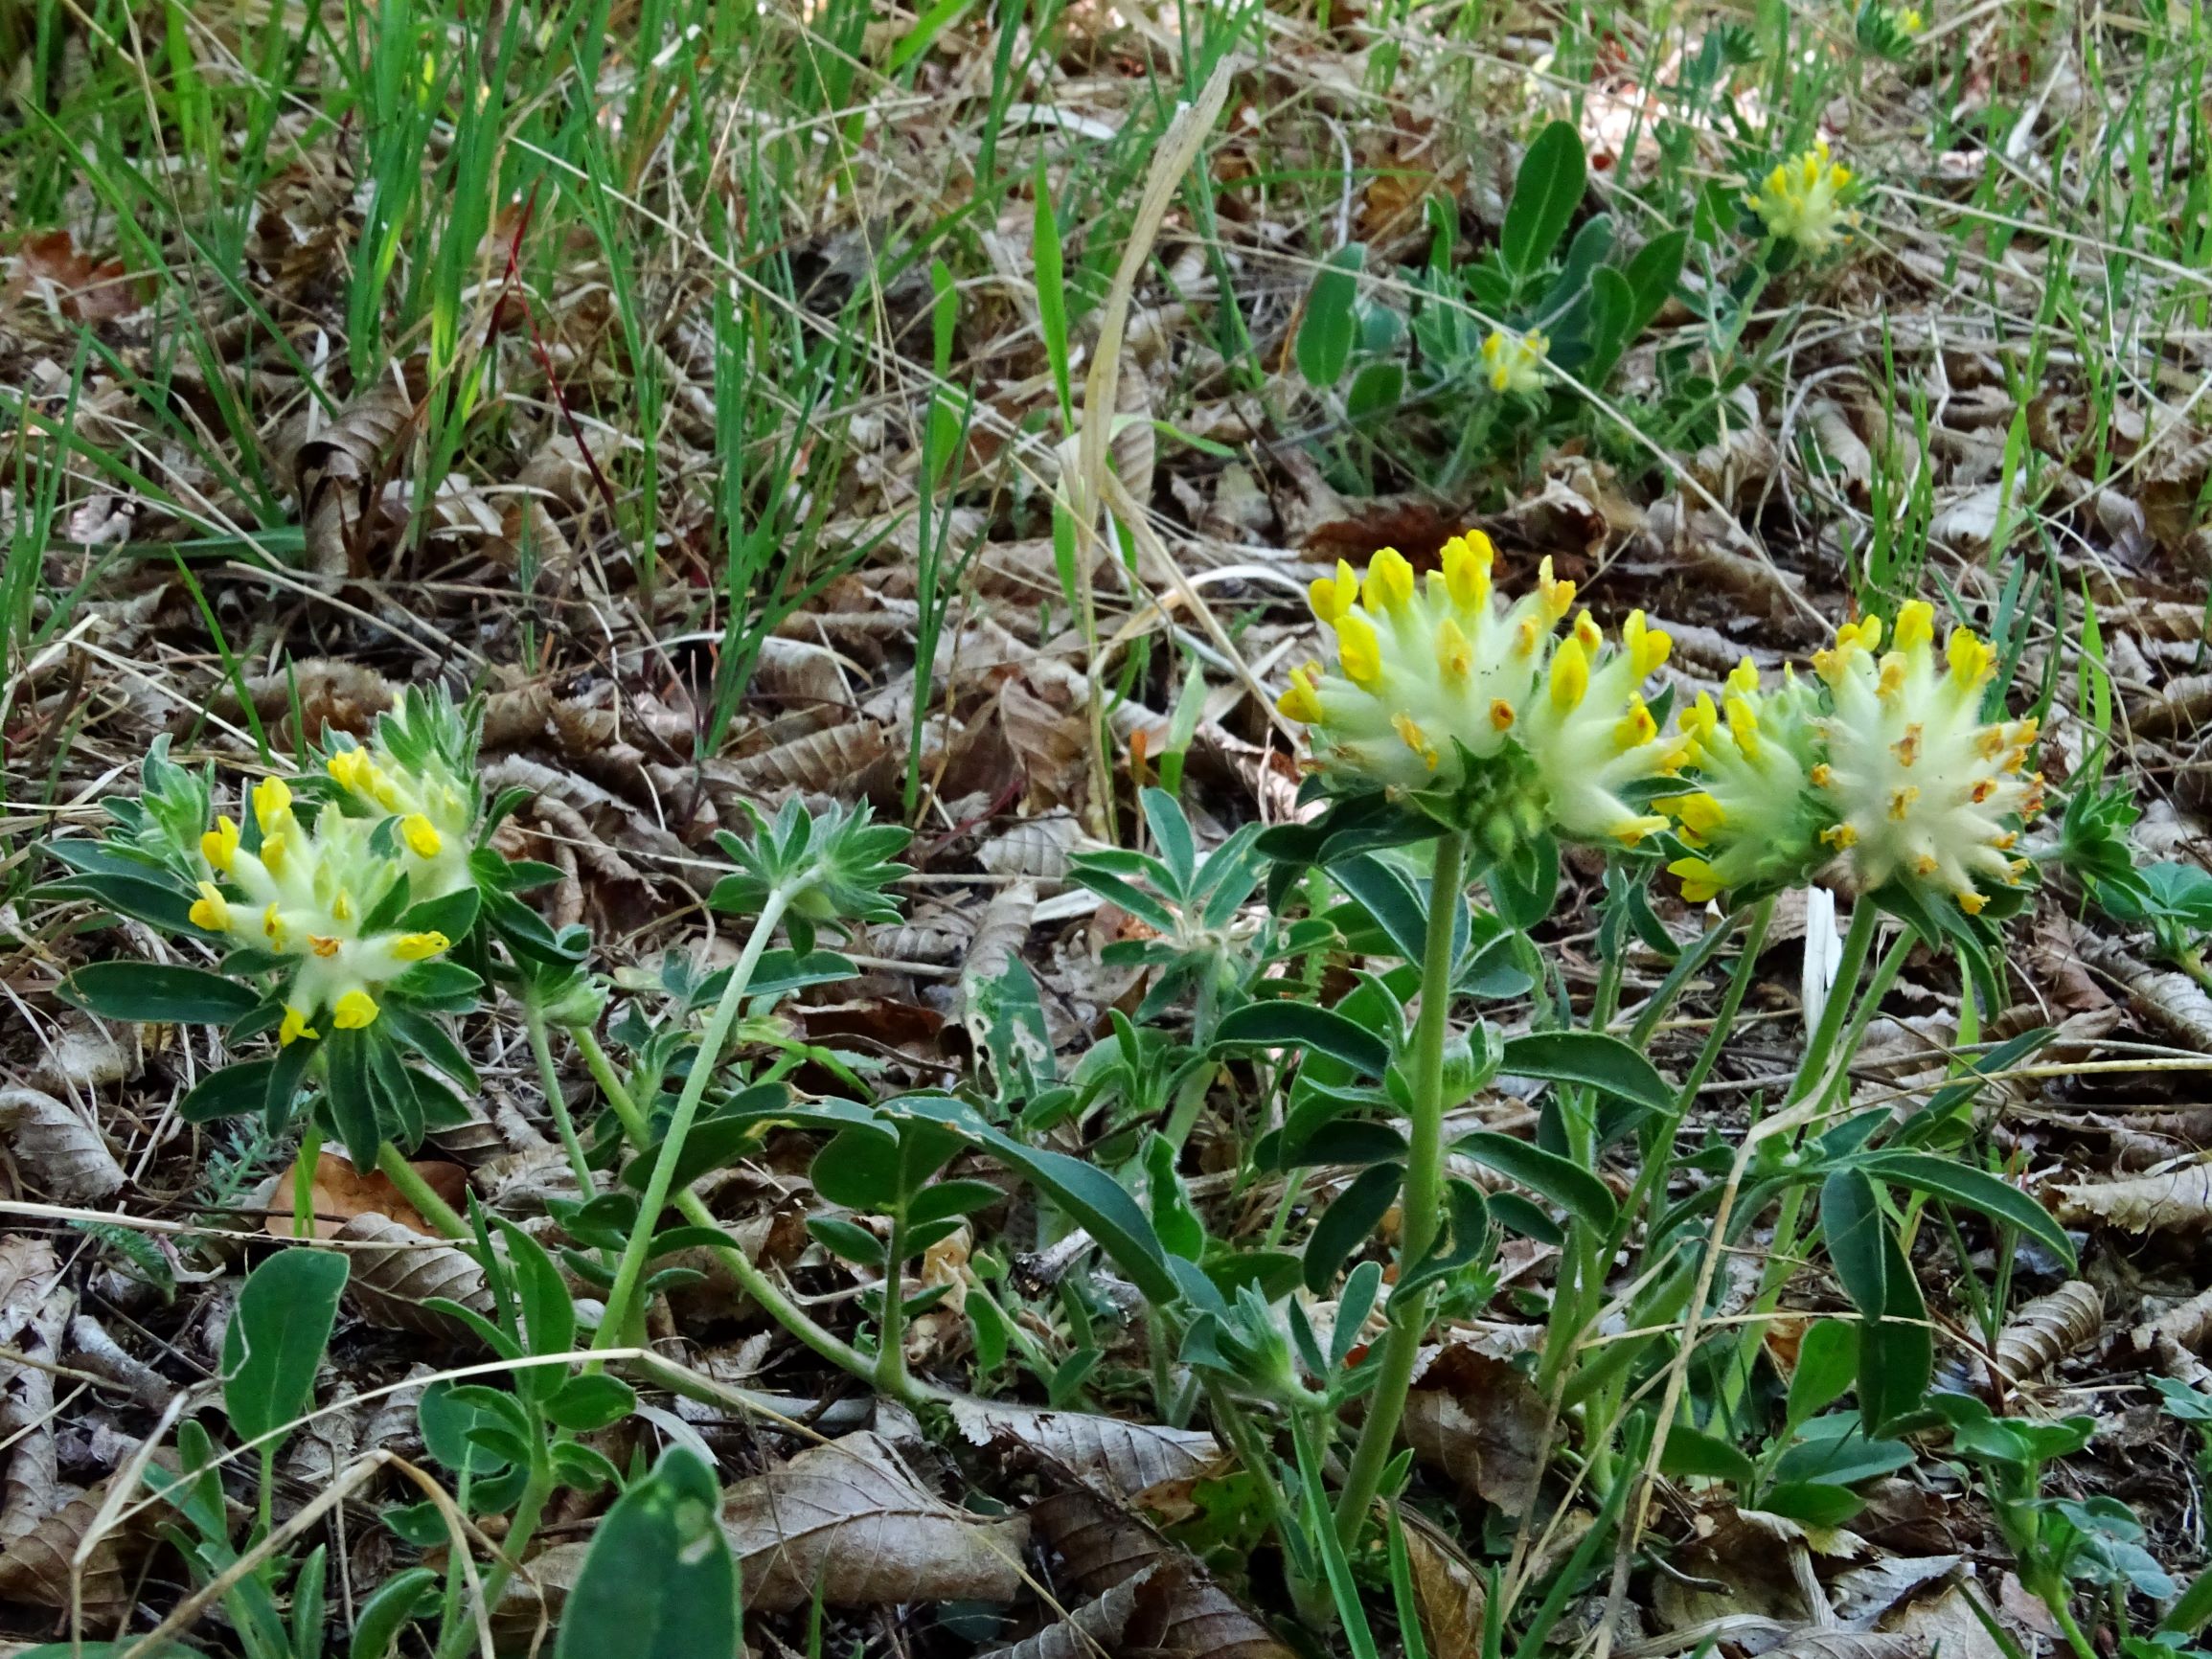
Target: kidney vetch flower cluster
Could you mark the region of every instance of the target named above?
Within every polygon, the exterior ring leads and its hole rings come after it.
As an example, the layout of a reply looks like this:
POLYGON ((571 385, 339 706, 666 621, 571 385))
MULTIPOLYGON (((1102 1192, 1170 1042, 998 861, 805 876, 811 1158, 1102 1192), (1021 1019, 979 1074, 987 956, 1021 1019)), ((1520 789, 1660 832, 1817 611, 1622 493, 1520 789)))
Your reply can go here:
POLYGON ((1493 589, 1494 549, 1487 536, 1473 532, 1445 545, 1439 569, 1419 580, 1408 560, 1390 548, 1377 554, 1362 579, 1346 563, 1311 585, 1313 613, 1337 635, 1337 667, 1333 672, 1316 662, 1294 670, 1278 708, 1310 728, 1316 766, 1334 782, 1402 790, 1453 825, 1473 830, 1499 856, 1525 836, 1549 829, 1569 839, 1632 844, 1670 826, 1668 817, 1630 802, 1675 772, 1689 750, 1684 738, 1663 737, 1639 690, 1668 657, 1672 641, 1634 612, 1612 648, 1585 609, 1562 637, 1558 627, 1573 607, 1575 588, 1543 560, 1535 590, 1505 605, 1493 589))
POLYGON ((445 933, 368 926, 403 875, 405 861, 378 840, 379 820, 353 817, 327 806, 308 829, 296 816, 292 790, 282 779, 269 777, 253 786, 250 808, 259 842, 249 851, 239 824, 225 813, 201 836, 200 851, 207 870, 189 916, 194 925, 257 952, 295 964, 285 993, 280 1042, 322 1034, 313 1023, 326 1013, 338 1030, 361 1030, 378 1018, 377 988, 450 946, 445 933))
POLYGON ((1859 217, 1845 199, 1854 176, 1849 169, 1832 161, 1826 140, 1817 140, 1813 148, 1775 166, 1759 190, 1745 199, 1775 240, 1794 243, 1806 256, 1818 257, 1845 239, 1859 217))
POLYGON ((2028 866, 2013 853, 2020 823, 2041 811, 2044 800, 2042 776, 2024 769, 2038 732, 2034 719, 1984 721, 1981 710, 1997 664, 1991 647, 1964 626, 1951 632, 1938 657, 1932 605, 1917 600, 1902 605, 1886 652, 1880 618, 1841 624, 1833 647, 1814 654, 1813 667, 1826 697, 1790 674, 1777 693, 1761 696, 1756 670, 1747 661, 1728 679, 1721 719, 1704 696, 1681 716, 1694 747, 1686 764, 1700 787, 1659 804, 1680 820, 1679 837, 1693 852, 1669 865, 1692 900, 1795 884, 1839 857, 1862 891, 1902 883, 1950 898, 1970 916, 1985 909, 1990 888, 2016 884, 2028 866))

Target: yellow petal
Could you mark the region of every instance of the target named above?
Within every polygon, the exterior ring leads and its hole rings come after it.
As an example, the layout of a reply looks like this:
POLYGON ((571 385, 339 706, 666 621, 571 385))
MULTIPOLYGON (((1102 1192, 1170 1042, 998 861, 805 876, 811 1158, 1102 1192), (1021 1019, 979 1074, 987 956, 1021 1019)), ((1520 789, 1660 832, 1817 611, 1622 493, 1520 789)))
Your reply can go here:
POLYGON ((1589 672, 1588 659, 1579 639, 1570 636, 1560 645, 1553 658, 1549 681, 1551 698, 1555 708, 1563 713, 1578 707, 1588 690, 1589 672))
POLYGON ((321 1034, 307 1025, 308 1014, 305 1011, 288 1006, 285 1009, 279 1031, 280 1046, 286 1045, 301 1037, 312 1039, 318 1038, 321 1034))
POLYGON ((373 1024, 379 1014, 378 1006, 366 991, 356 989, 346 992, 338 998, 332 1009, 332 1024, 338 1030, 359 1030, 373 1024))
POLYGON ((202 881, 198 885, 199 897, 190 908, 189 919, 194 925, 210 932, 226 932, 230 922, 227 901, 213 882, 202 881))
POLYGON ((429 931, 404 934, 392 944, 392 953, 399 961, 419 962, 439 955, 450 948, 450 940, 441 932, 429 931))
POLYGON ((1447 681, 1454 683, 1465 680, 1471 672, 1473 665, 1473 648, 1454 619, 1447 615, 1437 626, 1435 640, 1439 671, 1447 681))
POLYGON ((1414 591, 1414 574, 1408 561, 1393 548, 1384 548, 1374 557, 1367 573, 1363 592, 1366 608, 1378 614, 1393 614, 1411 601, 1414 591))
POLYGON ((256 785, 253 792, 253 805, 258 823, 264 834, 269 832, 281 817, 292 805, 292 794, 281 777, 269 776, 256 785))
POLYGON ((227 815, 218 815, 214 829, 203 833, 200 844, 203 856, 214 870, 226 874, 230 872, 240 842, 239 826, 227 815))
POLYGON ((424 815, 416 813, 401 819, 399 831, 408 847, 417 856, 426 859, 435 858, 442 852, 443 840, 436 829, 424 815))
POLYGON ((1339 662, 1347 678, 1363 689, 1373 690, 1380 681, 1380 649, 1379 638, 1373 625, 1360 610, 1346 611, 1336 622, 1339 662))
POLYGON ((1905 602, 1900 609, 1894 639, 1896 649, 1910 652, 1930 645, 1933 637, 1933 606, 1925 601, 1915 600, 1905 602))

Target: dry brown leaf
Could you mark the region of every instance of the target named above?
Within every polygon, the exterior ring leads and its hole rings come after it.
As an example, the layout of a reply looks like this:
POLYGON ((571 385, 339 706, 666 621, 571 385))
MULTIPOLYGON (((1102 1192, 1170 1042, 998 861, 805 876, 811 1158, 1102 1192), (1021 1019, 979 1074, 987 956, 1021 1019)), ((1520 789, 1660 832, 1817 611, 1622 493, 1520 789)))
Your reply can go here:
POLYGON ((1137 1516, 1088 1489, 1072 1489, 1041 1499, 1027 1511, 1041 1540, 1058 1554, 1056 1579, 1086 1598, 1101 1598, 1119 1585, 1138 1582, 1138 1603, 1123 1632, 1122 1652, 1158 1650, 1199 1659, 1289 1659, 1290 1650, 1232 1597, 1219 1587, 1188 1553, 1168 1542, 1137 1516))
POLYGON ((1125 1630, 1137 1607, 1139 1590, 1154 1569, 1149 1569, 1069 1611, 1067 1616, 1017 1643, 992 1651, 983 1659, 1097 1659, 1101 1652, 1112 1653, 1120 1650, 1125 1630))
MULTIPOLYGON (((0 1554, 0 1604, 14 1602, 53 1608, 67 1608, 73 1602, 72 1560, 101 1509, 104 1487, 99 1485, 85 1492, 64 1488, 59 1503, 26 1532, 11 1538, 0 1554)), ((127 1602, 126 1548, 136 1542, 132 1534, 111 1528, 96 1542, 82 1571, 80 1595, 86 1614, 111 1611, 127 1602)))
POLYGON ((494 1304, 481 1268, 471 1257, 447 1243, 436 1242, 382 1214, 368 1212, 353 1216, 331 1237, 337 1242, 367 1246, 348 1250, 351 1268, 346 1290, 364 1318, 385 1329, 444 1337, 467 1334, 464 1326, 422 1306, 429 1297, 445 1297, 489 1318, 494 1304))
POLYGON ((1463 1488, 1512 1514, 1522 1514, 1534 1497, 1544 1466, 1546 1411, 1542 1398, 1523 1375, 1508 1364, 1461 1345, 1444 1349, 1420 1375, 1406 1402, 1402 1432, 1418 1456, 1452 1476, 1463 1488))
POLYGON ((358 534, 416 417, 413 402, 404 392, 388 381, 379 382, 336 414, 331 424, 302 443, 292 461, 306 535, 308 566, 315 574, 332 579, 363 575, 366 567, 358 534))
POLYGON ((1129 1498, 1154 1485, 1197 1474, 1219 1458, 1221 1450, 1211 1433, 1139 1423, 1081 1412, 1058 1411, 959 1397, 951 1401, 952 1418, 971 1443, 981 1446, 1003 1435, 1054 1459, 1084 1484, 1107 1495, 1129 1498))
POLYGON ((1485 1582, 1456 1545, 1432 1524, 1407 1511, 1403 1530, 1416 1606, 1429 1653, 1436 1659, 1473 1659, 1480 1653, 1486 1604, 1485 1582))
POLYGON ((1018 958, 1030 932, 1038 898, 1036 883, 1022 879, 1000 889, 986 907, 970 943, 961 981, 964 1004, 971 1004, 982 989, 995 984, 1013 961, 1018 958))
POLYGON ((2136 1352, 2162 1374, 2200 1387, 2212 1386, 2212 1371, 2197 1355, 2212 1336, 2212 1290, 2207 1290, 2174 1307, 2155 1320, 2140 1325, 2130 1335, 2136 1352))
POLYGON ((2037 1377, 2067 1356, 2096 1340, 2103 1328, 2104 1305, 2096 1285, 2074 1279, 2022 1306, 2000 1331, 1994 1352, 1998 1372, 2013 1385, 2037 1377))
MULTIPOLYGON (((824 728, 718 768, 743 792, 783 789, 848 796, 857 777, 891 752, 887 731, 874 723, 858 721, 824 728)), ((718 768, 710 768, 710 782, 715 780, 718 768)))
POLYGON ((11 1153, 39 1187, 57 1202, 80 1202, 107 1196, 125 1185, 126 1175, 95 1127, 70 1105, 37 1089, 16 1086, 0 1089, 0 1128, 9 1131, 11 1153))
POLYGON ((1054 812, 1019 822, 977 846, 975 857, 984 870, 1002 876, 1036 878, 1041 893, 1056 891, 1066 876, 1070 854, 1084 846, 1086 837, 1073 813, 1054 812))
POLYGON ((2155 1230, 2195 1232, 2212 1228, 2212 1163, 2199 1163, 2163 1173, 2110 1182, 2071 1185, 2056 1189, 2056 1213, 2062 1221, 2074 1223, 2096 1222, 2138 1234, 2155 1230))
POLYGON ((809 1604, 819 1593, 831 1606, 954 1600, 1010 1602, 1019 1591, 1028 1523, 1022 1516, 992 1521, 953 1508, 917 1485, 889 1445, 868 1431, 806 1450, 775 1469, 734 1485, 724 1496, 720 1520, 740 1561, 747 1610, 782 1611, 809 1604))
POLYGON ((1830 1587, 1832 1609, 1846 1625, 1862 1628, 1875 1624, 1908 1597, 1958 1571, 1964 1557, 1947 1554, 1922 1557, 1892 1557, 1840 1573, 1830 1587))
POLYGON ((141 1062, 135 1026, 113 1027, 82 1017, 72 1017, 57 1036, 47 1041, 32 1076, 36 1085, 63 1099, 80 1090, 94 1090, 132 1078, 141 1062))
MULTIPOLYGON (((436 1237, 436 1230, 381 1170, 359 1171, 344 1158, 327 1150, 320 1153, 310 1186, 315 1238, 331 1239, 353 1218, 375 1212, 422 1237, 436 1237)), ((467 1184, 466 1172, 456 1164, 418 1160, 409 1166, 449 1205, 458 1208, 465 1206, 467 1184)), ((292 1205, 298 1171, 297 1159, 278 1178, 263 1229, 274 1238, 295 1238, 292 1205)))
POLYGON ((121 261, 100 261, 76 249, 71 232, 65 228, 24 238, 19 245, 15 273, 7 286, 11 298, 32 291, 55 304, 62 317, 87 322, 109 321, 132 314, 141 307, 137 287, 121 261))
POLYGON ((1766 1659, 1928 1659, 1932 1645, 1927 1637, 1914 1634, 1845 1630, 1832 1627, 1809 1626, 1796 1631, 1782 1643, 1767 1651, 1766 1659))

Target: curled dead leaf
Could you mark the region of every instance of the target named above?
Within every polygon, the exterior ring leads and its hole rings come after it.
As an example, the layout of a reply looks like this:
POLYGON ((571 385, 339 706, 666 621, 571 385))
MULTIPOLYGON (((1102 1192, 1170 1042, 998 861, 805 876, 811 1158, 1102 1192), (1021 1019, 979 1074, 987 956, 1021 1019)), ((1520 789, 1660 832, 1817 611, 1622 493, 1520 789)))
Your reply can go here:
POLYGON ((10 1132, 10 1151, 49 1195, 58 1202, 78 1202, 108 1196, 124 1185, 127 1177, 97 1129, 77 1109, 38 1089, 16 1085, 0 1090, 0 1127, 10 1132))
POLYGON ((1450 1475, 1465 1489, 1513 1514, 1522 1514, 1533 1500, 1544 1466, 1547 1414, 1543 1400, 1520 1371, 1463 1345, 1442 1350, 1419 1376, 1405 1405, 1402 1433, 1418 1456, 1450 1475))
POLYGON ((2138 1234, 2154 1231, 2200 1232, 2212 1227, 2212 1163, 2199 1163, 2166 1172, 2117 1181, 2066 1186, 2057 1189, 2055 1209, 2060 1220, 2072 1223, 2095 1222, 2138 1234))
POLYGON ((2066 1356, 2095 1341, 2103 1329, 2104 1302, 2096 1285, 2075 1279, 2022 1306, 1999 1333, 1994 1355, 1999 1374, 2015 1384, 2039 1376, 2066 1356))
POLYGON ((63 1609, 78 1602, 88 1613, 112 1612, 129 1600, 125 1568, 143 1548, 144 1539, 134 1533, 111 1528, 97 1540, 80 1575, 72 1563, 99 1513, 104 1493, 104 1485, 81 1492, 63 1489, 60 1502, 27 1531, 10 1538, 0 1555, 0 1605, 11 1602, 63 1609))
POLYGON ((319 576, 334 578, 362 575, 365 569, 358 534, 415 419, 414 403, 403 391, 387 381, 377 383, 340 411, 327 427, 300 444, 292 463, 306 535, 308 568, 319 576))

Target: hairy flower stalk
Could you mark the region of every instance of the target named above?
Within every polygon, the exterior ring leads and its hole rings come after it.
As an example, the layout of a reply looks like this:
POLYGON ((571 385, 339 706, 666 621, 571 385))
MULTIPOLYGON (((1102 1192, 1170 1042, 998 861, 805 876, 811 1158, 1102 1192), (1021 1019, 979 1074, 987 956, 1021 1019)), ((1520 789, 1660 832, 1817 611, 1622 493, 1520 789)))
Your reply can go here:
POLYGON ((1547 830, 1567 839, 1632 846, 1670 824, 1667 818, 1628 799, 1673 774, 1688 752, 1687 739, 1661 736, 1639 689, 1667 658, 1672 641, 1633 612, 1613 648, 1585 610, 1562 638, 1558 627, 1573 607, 1575 589, 1542 562, 1536 590, 1507 605, 1493 592, 1493 545, 1477 533, 1452 539, 1442 551, 1441 569, 1421 580, 1395 549, 1379 552, 1362 579, 1345 562, 1311 587, 1313 614, 1337 634, 1337 669, 1312 663, 1294 670, 1278 708, 1310 728, 1316 766, 1342 788, 1381 787, 1408 795, 1443 822, 1471 831, 1485 853, 1502 858, 1522 839, 1547 830))
POLYGON ((1818 140, 1813 148, 1776 166, 1758 191, 1745 199, 1775 240, 1790 243, 1809 257, 1820 256, 1846 239, 1859 217, 1844 198, 1854 176, 1848 169, 1833 162, 1825 140, 1818 140))
POLYGON ((326 1017, 335 1030, 360 1030, 378 1018, 377 988, 450 946, 444 933, 363 928, 403 873, 402 859, 377 846, 375 823, 325 809, 310 831, 297 818, 289 786, 273 776, 254 786, 250 802, 259 846, 248 852, 239 825, 225 814, 200 838, 205 873, 189 916, 194 924, 239 945, 295 965, 285 990, 281 1042, 321 1035, 315 1022, 326 1017))

